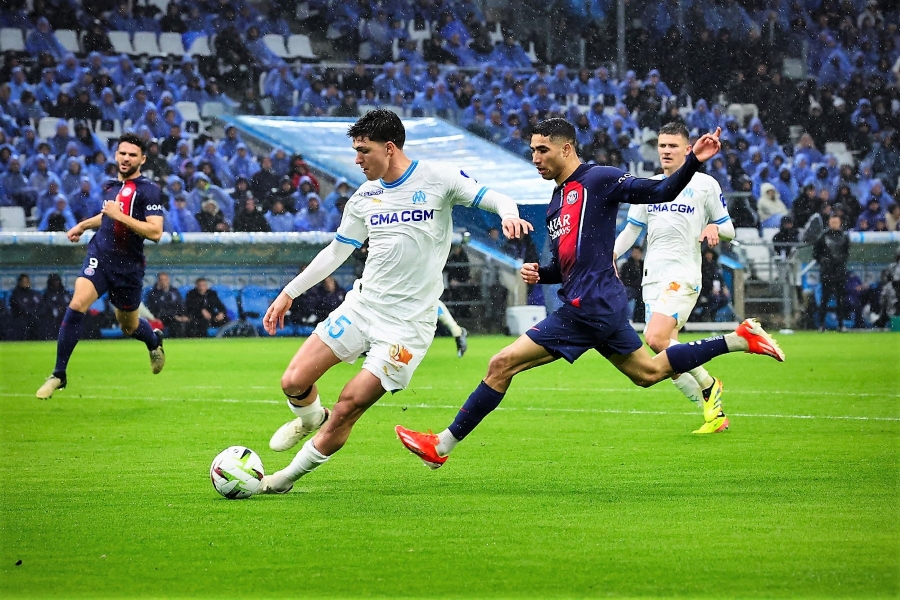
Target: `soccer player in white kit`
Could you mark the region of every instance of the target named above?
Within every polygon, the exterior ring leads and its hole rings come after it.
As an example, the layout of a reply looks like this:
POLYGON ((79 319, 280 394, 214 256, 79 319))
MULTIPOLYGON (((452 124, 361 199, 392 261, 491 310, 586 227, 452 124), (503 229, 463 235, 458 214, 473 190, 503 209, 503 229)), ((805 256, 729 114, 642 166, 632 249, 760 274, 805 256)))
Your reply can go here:
MULTIPOLYGON (((646 342, 657 354, 678 342, 678 333, 690 316, 698 299, 701 282, 701 243, 705 240, 709 247, 716 247, 720 240, 732 240, 735 233, 720 186, 713 177, 697 172, 678 198, 668 204, 632 205, 629 210, 626 228, 617 237, 614 248, 614 259, 630 249, 643 229, 647 228, 647 248, 642 286, 648 319, 644 331, 646 342)), ((703 407, 705 423, 693 433, 701 434, 721 432, 728 428, 730 422, 721 407, 722 383, 702 366, 672 377, 673 383, 686 396, 703 407)), ((691 149, 688 131, 682 123, 673 122, 662 126, 658 136, 658 151, 664 175, 657 177, 669 176, 681 167, 691 149)))
POLYGON ((451 212, 454 205, 477 207, 497 213, 501 217, 503 232, 509 238, 517 238, 534 228, 520 217, 513 199, 484 187, 460 171, 408 159, 404 152, 405 130, 399 118, 391 111, 380 109, 367 113, 347 130, 367 181, 349 198, 333 242, 319 253, 306 269, 287 285, 267 310, 263 323, 269 335, 281 327, 292 300, 332 273, 368 238, 370 248, 362 276, 343 301, 300 347, 281 378, 281 385, 295 418, 277 430, 269 443, 272 450, 283 451, 295 446, 303 437, 318 429, 317 435, 307 441, 287 467, 263 478, 259 493, 287 493, 295 481, 327 460, 345 444, 357 419, 384 394, 405 389, 433 340, 440 296, 443 290, 442 271, 451 246, 452 223, 451 212), (330 411, 321 405, 316 382, 330 368, 341 362, 352 363, 366 353, 361 371, 347 383, 330 411))

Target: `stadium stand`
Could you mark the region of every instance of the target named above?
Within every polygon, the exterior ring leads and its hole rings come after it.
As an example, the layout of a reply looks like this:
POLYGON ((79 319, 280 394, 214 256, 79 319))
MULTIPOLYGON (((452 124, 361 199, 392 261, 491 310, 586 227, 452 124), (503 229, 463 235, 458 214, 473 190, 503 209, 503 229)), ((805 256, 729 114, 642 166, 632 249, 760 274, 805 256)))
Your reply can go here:
MULTIPOLYGON (((270 19, 269 3, 189 3, 148 0, 132 13, 74 0, 55 0, 77 18, 65 22, 20 0, 0 6, 0 202, 2 231, 34 230, 46 206, 39 202, 55 176, 70 199, 80 181, 67 173, 71 157, 94 195, 104 182, 116 137, 131 129, 159 143, 151 171, 162 187, 170 212, 180 194, 193 206, 212 193, 221 202, 240 203, 239 179, 243 178, 265 212, 280 198, 291 214, 305 205, 299 191, 308 166, 254 140, 230 140, 220 133, 217 118, 229 114, 267 114, 311 117, 352 116, 372 107, 385 106, 404 116, 437 116, 523 157, 531 125, 543 117, 563 116, 578 124, 579 151, 585 160, 615 165, 645 176, 658 168, 652 151, 641 152, 647 134, 674 117, 687 121, 694 135, 722 126, 724 143, 721 159, 708 167, 727 195, 746 199, 740 225, 760 229, 754 210, 761 183, 773 183, 802 231, 821 204, 841 213, 846 228, 866 232, 897 231, 892 205, 899 202, 900 154, 896 138, 900 123, 900 41, 896 35, 900 10, 894 2, 798 3, 719 2, 699 0, 675 15, 672 3, 659 0, 627 5, 625 66, 605 62, 615 54, 615 38, 605 28, 615 21, 616 2, 600 0, 597 14, 585 14, 583 2, 562 2, 556 7, 569 23, 565 31, 546 30, 546 14, 525 3, 512 16, 471 1, 447 1, 439 12, 429 3, 396 2, 379 5, 397 25, 384 32, 392 50, 384 60, 357 68, 362 33, 371 35, 377 7, 336 1, 294 3, 290 12, 270 19), (803 200, 801 192, 809 184, 817 188, 813 207, 803 200), (194 187, 197 172, 210 179, 209 191, 194 187), (251 28, 261 33, 261 44, 249 38, 251 28), (68 134, 57 133, 60 120, 68 124, 68 134), (80 121, 89 127, 75 138, 80 121)), ((761 265, 772 243, 763 236, 751 251, 761 265)), ((191 224, 185 219, 167 219, 170 232, 191 224)))

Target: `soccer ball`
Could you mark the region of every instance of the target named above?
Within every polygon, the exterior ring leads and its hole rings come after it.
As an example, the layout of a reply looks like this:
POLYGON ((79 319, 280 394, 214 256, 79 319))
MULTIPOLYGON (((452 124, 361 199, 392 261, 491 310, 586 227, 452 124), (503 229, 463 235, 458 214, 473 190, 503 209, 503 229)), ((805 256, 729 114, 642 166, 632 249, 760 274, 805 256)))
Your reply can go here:
POLYGON ((241 446, 232 446, 221 452, 212 462, 210 469, 210 475, 213 486, 219 494, 228 499, 244 499, 249 497, 258 490, 264 471, 260 457, 251 449, 241 446))

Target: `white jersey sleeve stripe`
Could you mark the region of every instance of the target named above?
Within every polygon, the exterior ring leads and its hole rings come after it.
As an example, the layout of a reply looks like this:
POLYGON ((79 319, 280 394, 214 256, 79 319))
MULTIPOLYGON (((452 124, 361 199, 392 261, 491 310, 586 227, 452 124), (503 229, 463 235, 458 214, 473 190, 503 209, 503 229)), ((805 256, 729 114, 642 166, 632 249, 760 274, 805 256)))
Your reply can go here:
POLYGON ((472 207, 478 207, 484 197, 485 193, 488 191, 488 187, 482 187, 476 195, 473 201, 472 207))
POLYGON ((713 223, 718 225, 726 222, 730 220, 730 216, 727 215, 717 220, 713 221, 713 223))
POLYGON ((335 235, 335 240, 342 243, 351 245, 358 249, 362 247, 363 243, 352 238, 348 238, 339 234, 335 235))
POLYGON ((627 222, 641 228, 646 228, 646 223, 641 222, 631 217, 628 217, 627 222))

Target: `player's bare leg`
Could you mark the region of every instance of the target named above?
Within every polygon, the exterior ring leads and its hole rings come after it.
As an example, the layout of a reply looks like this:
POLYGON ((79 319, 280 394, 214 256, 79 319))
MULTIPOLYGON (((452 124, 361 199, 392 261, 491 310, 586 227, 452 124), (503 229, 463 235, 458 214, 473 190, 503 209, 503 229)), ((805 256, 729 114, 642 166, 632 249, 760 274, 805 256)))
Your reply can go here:
POLYGON ((720 355, 733 352, 743 352, 770 356, 783 363, 785 357, 784 353, 773 338, 765 331, 757 319, 745 319, 733 333, 671 346, 661 353, 652 358, 644 346, 628 355, 613 355, 608 359, 613 364, 636 384, 642 387, 648 387, 676 373, 686 373, 720 355))
POLYGON ((299 478, 314 470, 324 463, 345 444, 355 424, 368 408, 384 395, 385 391, 379 378, 364 368, 344 387, 326 422, 314 437, 306 442, 289 465, 283 469, 263 478, 258 494, 287 493, 299 478))
POLYGON ((520 372, 552 362, 557 359, 543 347, 537 344, 526 335, 522 335, 511 344, 503 349, 490 360, 487 374, 479 386, 474 390, 458 413, 453 423, 439 434, 422 433, 407 429, 399 425, 394 429, 406 448, 421 458, 426 465, 432 468, 438 468, 445 462, 447 456, 459 442, 463 439, 492 411, 497 407, 511 384, 513 377, 520 372))
POLYGON ((115 312, 117 321, 124 335, 144 342, 149 352, 152 373, 157 374, 163 369, 165 362, 165 354, 163 348, 163 338, 162 331, 158 329, 154 330, 147 319, 140 318, 137 310, 127 311, 116 308, 115 312))
POLYGON ((86 312, 99 296, 94 285, 88 278, 78 277, 75 282, 75 287, 72 298, 63 319, 58 337, 56 365, 52 374, 46 380, 36 393, 36 397, 40 399, 49 399, 57 389, 65 389, 67 382, 66 373, 68 362, 79 340, 83 327, 83 320, 86 312))
MULTIPOLYGON (((712 377, 703 366, 699 366, 686 373, 675 373, 672 377, 673 385, 689 399, 700 406, 704 412, 704 425, 694 433, 712 433, 727 430, 729 423, 722 408, 721 399, 723 387, 720 381, 712 377)), ((677 321, 674 317, 653 311, 644 332, 647 344, 658 354, 679 343, 678 338, 677 321)))
POLYGON ((322 407, 316 382, 325 372, 340 362, 333 352, 314 332, 301 346, 295 354, 281 378, 281 387, 287 398, 288 407, 294 414, 296 418, 286 423, 275 432, 270 441, 270 448, 276 451, 284 451, 294 446, 302 439, 323 425, 329 418, 329 409, 322 407))

